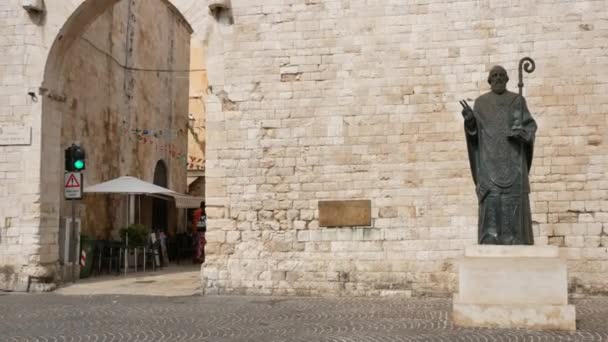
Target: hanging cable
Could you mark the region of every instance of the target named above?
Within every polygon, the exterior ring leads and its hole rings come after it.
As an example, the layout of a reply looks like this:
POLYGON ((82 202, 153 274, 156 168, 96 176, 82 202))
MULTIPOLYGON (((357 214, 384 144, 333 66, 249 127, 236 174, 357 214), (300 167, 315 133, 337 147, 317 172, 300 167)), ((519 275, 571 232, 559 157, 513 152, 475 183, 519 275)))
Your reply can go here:
POLYGON ((97 46, 92 42, 84 37, 81 36, 80 38, 87 43, 97 51, 101 53, 112 60, 115 64, 122 68, 126 70, 134 71, 149 72, 169 72, 173 73, 184 72, 198 72, 207 71, 207 69, 186 69, 182 70, 176 69, 152 69, 146 68, 130 67, 123 64, 119 61, 111 54, 105 51, 97 46))

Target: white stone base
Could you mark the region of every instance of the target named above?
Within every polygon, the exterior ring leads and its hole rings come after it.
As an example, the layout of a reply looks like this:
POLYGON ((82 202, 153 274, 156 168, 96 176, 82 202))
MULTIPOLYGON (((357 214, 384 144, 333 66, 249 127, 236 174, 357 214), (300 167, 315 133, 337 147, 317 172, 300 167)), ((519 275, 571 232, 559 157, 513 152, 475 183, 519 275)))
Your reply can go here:
POLYGON ((562 330, 575 331, 575 307, 568 304, 566 261, 559 257, 559 249, 555 246, 502 246, 482 245, 466 247, 464 258, 458 260, 459 276, 459 293, 454 295, 453 310, 453 320, 456 325, 470 327, 499 327, 504 328, 519 327, 546 330, 562 330))
POLYGON ((460 304, 454 303, 453 306, 452 318, 455 325, 466 327, 510 328, 516 327, 543 330, 557 330, 576 331, 575 317, 576 317, 574 305, 535 305, 531 306, 517 305, 492 305, 470 304, 460 304))

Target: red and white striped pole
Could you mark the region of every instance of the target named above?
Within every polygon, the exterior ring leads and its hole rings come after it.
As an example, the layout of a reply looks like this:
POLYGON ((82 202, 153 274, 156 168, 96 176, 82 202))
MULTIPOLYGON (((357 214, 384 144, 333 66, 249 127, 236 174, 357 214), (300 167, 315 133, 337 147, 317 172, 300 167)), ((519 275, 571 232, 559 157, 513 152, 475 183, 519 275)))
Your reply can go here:
POLYGON ((80 261, 80 265, 81 267, 85 267, 86 263, 86 259, 87 255, 85 250, 83 249, 81 252, 80 261))

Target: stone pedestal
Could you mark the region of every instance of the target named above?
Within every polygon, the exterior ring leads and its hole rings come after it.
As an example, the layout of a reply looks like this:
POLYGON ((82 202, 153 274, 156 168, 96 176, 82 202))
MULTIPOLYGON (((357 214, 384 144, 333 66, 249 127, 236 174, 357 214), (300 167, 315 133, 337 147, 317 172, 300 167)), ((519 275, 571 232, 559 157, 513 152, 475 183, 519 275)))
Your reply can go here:
POLYGON ((464 257, 458 260, 459 282, 459 293, 454 294, 453 305, 453 320, 456 325, 470 327, 498 327, 505 328, 518 327, 548 330, 561 330, 572 331, 576 330, 575 319, 575 309, 573 305, 568 305, 567 280, 567 268, 566 261, 559 257, 559 249, 555 246, 511 246, 478 245, 466 247, 464 257))

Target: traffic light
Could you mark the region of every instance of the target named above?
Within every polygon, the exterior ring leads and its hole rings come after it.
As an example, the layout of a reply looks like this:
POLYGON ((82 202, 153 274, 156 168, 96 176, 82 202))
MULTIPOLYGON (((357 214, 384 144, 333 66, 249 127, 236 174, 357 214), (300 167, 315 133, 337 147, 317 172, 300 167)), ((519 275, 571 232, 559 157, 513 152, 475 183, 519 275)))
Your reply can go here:
POLYGON ((84 149, 77 145, 73 144, 65 150, 65 170, 69 172, 78 172, 83 170, 86 168, 85 153, 84 149))

